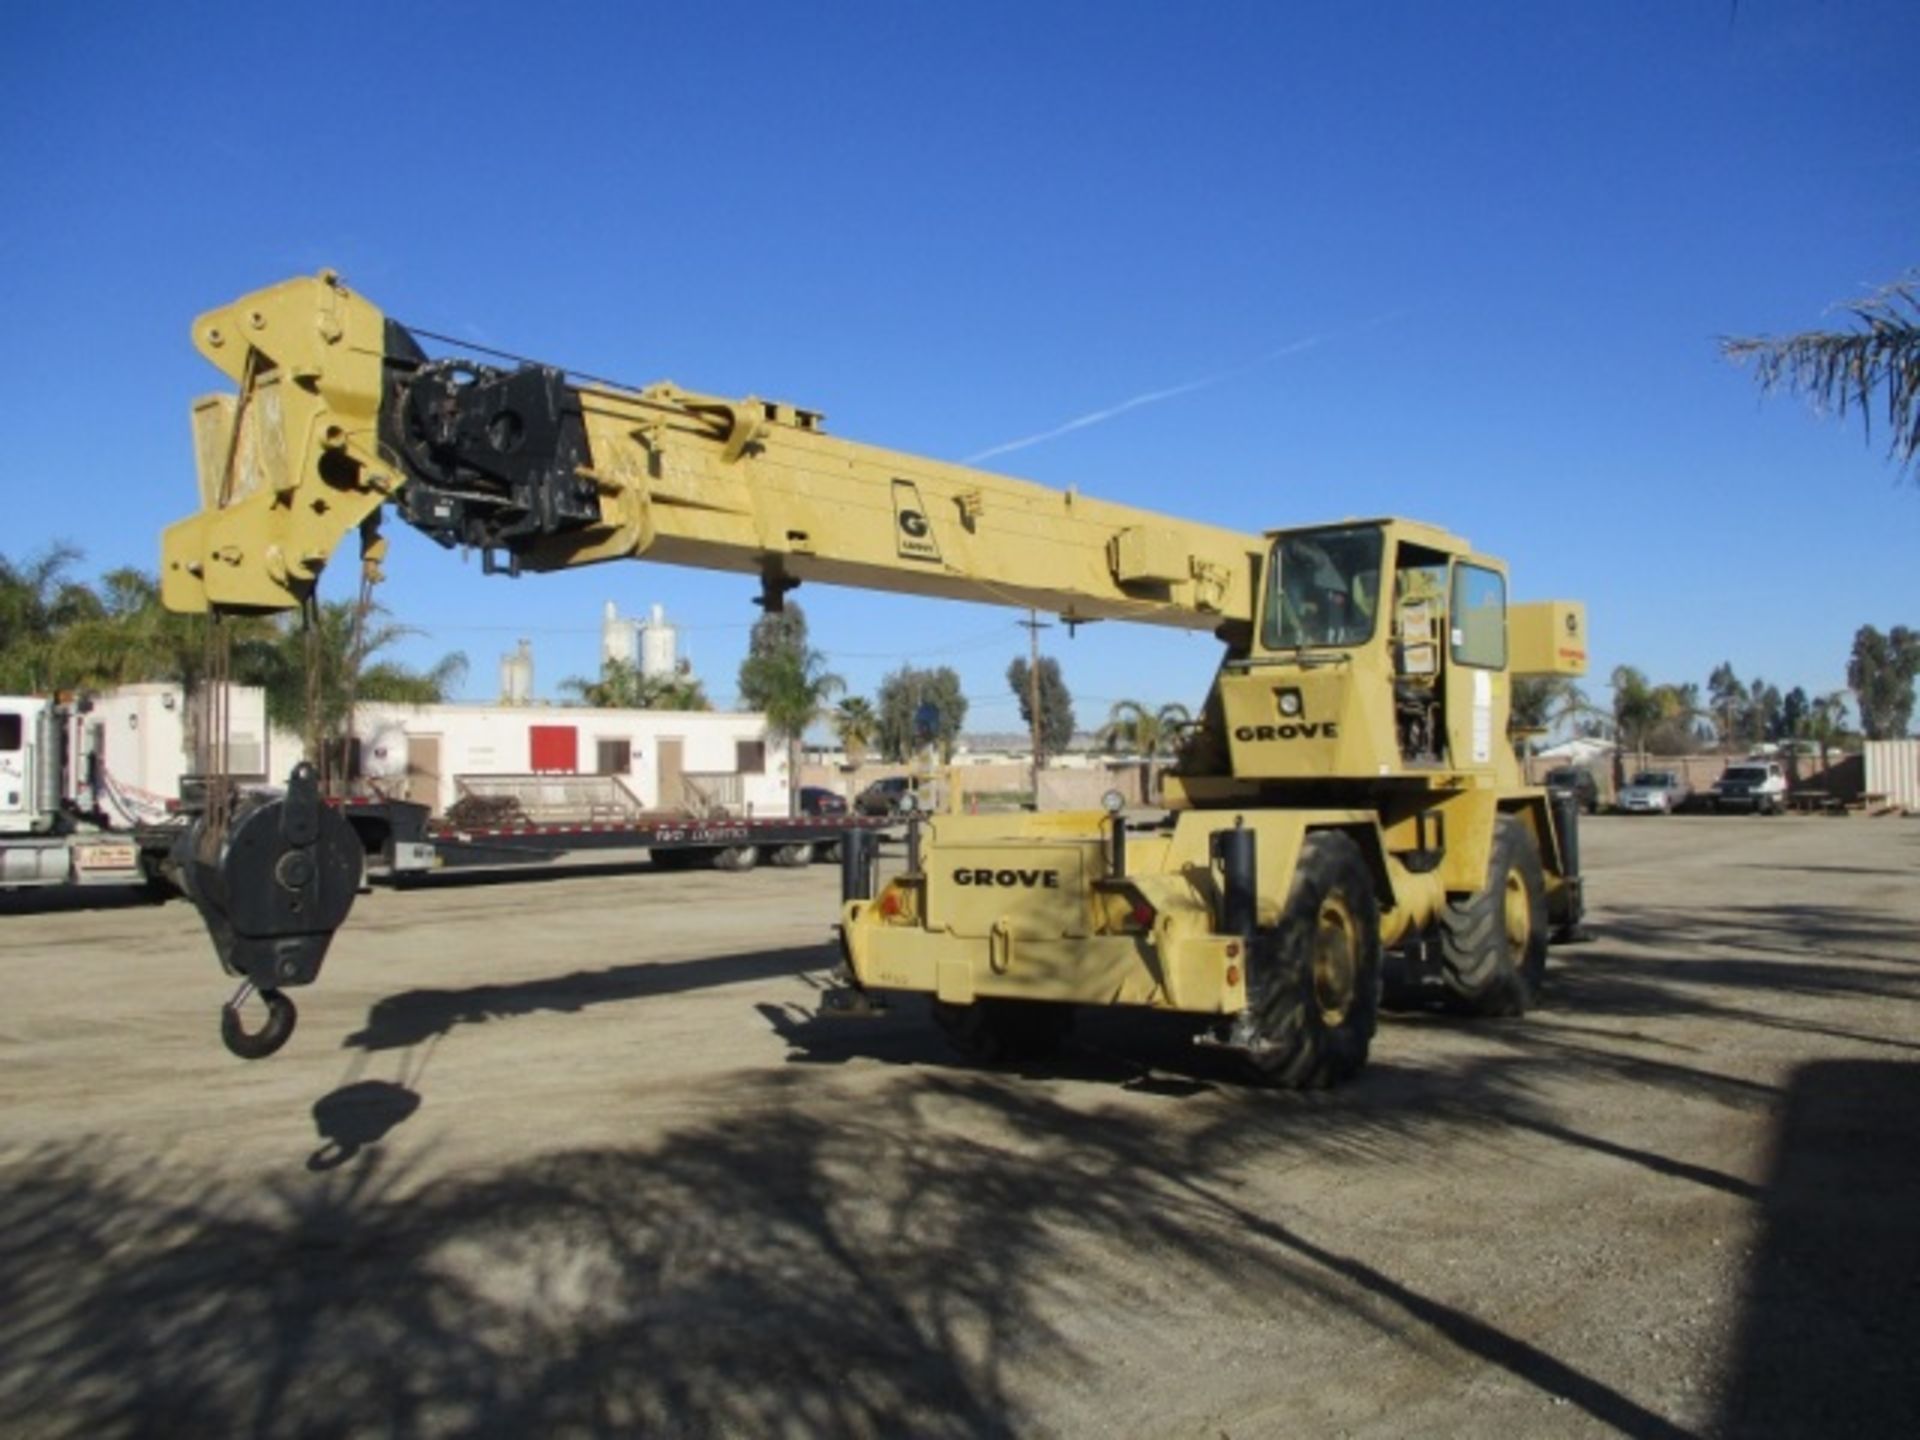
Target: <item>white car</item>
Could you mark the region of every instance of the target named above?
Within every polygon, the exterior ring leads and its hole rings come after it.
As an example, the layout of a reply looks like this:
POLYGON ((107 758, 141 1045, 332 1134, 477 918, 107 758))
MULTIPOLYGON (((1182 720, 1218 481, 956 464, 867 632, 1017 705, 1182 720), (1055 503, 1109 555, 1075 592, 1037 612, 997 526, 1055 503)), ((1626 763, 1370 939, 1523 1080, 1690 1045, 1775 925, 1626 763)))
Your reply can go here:
POLYGON ((1783 768, 1777 761, 1752 760, 1728 766, 1714 786, 1714 809, 1722 811, 1748 810, 1761 815, 1775 814, 1785 810, 1789 785, 1783 768))
POLYGON ((1671 814, 1690 798, 1690 789, 1677 771, 1644 771, 1635 775, 1629 784, 1619 792, 1618 807, 1624 813, 1671 814))

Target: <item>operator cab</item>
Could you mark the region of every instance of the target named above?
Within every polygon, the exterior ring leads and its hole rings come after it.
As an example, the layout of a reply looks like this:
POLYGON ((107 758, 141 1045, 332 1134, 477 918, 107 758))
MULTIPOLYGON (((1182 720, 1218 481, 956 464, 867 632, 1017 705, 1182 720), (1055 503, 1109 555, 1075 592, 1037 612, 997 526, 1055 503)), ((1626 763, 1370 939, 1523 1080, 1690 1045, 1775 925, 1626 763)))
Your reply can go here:
POLYGON ((1465 541, 1434 527, 1398 520, 1366 520, 1273 533, 1253 643, 1225 666, 1222 697, 1235 774, 1242 778, 1379 778, 1425 771, 1486 770, 1504 740, 1508 706, 1507 585, 1499 563, 1473 554, 1465 541))

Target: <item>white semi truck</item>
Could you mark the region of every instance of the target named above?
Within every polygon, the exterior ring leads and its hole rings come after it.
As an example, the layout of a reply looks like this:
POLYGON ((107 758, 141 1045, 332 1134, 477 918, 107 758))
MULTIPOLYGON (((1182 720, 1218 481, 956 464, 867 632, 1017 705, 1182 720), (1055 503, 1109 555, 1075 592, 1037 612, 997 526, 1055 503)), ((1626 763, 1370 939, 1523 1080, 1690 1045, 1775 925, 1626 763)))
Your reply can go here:
MULTIPOLYGON (((131 685, 99 698, 0 696, 0 889, 71 886, 163 885, 167 853, 186 821, 176 813, 187 769, 184 700, 178 685, 131 685)), ((235 686, 234 699, 245 734, 237 738, 243 765, 256 770, 264 761, 256 734, 264 732, 263 702, 258 692, 235 686)))

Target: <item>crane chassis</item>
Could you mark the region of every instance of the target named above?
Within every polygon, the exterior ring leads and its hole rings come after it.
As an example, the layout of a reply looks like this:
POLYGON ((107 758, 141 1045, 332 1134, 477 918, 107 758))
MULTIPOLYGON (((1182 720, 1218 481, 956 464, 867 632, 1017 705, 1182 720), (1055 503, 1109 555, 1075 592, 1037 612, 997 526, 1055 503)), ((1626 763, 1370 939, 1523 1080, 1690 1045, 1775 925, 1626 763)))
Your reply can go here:
MULTIPOLYGON (((981 1059, 1028 1058, 1059 1044, 1077 1007, 1127 1004, 1191 1016, 1200 1042, 1232 1052, 1254 1078, 1292 1087, 1337 1083, 1362 1069, 1373 1036, 1390 952, 1416 982, 1472 1014, 1522 1014, 1542 984, 1548 941, 1576 937, 1584 908, 1574 808, 1525 783, 1506 735, 1514 676, 1584 674, 1587 622, 1577 602, 1510 602, 1506 566, 1443 528, 1384 516, 1247 534, 830 436, 819 412, 781 402, 708 396, 669 383, 627 388, 545 366, 430 357, 419 338, 327 273, 260 291, 195 322, 195 343, 239 388, 195 405, 202 508, 163 537, 162 597, 175 610, 257 614, 304 605, 335 550, 355 533, 369 580, 385 556, 377 522, 388 512, 445 546, 477 549, 487 570, 516 576, 632 558, 752 575, 767 609, 800 583, 825 583, 1041 608, 1073 622, 1112 619, 1213 631, 1225 650, 1201 719, 1165 789, 1166 823, 1134 832, 1117 812, 913 816, 905 871, 878 883, 870 835, 855 830, 844 847, 838 939, 848 993, 859 1006, 896 992, 923 992, 952 1041, 981 1059)), ((283 800, 198 822, 183 867, 224 966, 245 982, 222 1023, 237 1054, 271 1053, 292 1029, 285 989, 312 981, 352 901, 345 822, 320 802, 311 773, 296 773, 283 800), (268 1025, 249 1032, 236 1016, 251 992, 267 998, 268 1025)))

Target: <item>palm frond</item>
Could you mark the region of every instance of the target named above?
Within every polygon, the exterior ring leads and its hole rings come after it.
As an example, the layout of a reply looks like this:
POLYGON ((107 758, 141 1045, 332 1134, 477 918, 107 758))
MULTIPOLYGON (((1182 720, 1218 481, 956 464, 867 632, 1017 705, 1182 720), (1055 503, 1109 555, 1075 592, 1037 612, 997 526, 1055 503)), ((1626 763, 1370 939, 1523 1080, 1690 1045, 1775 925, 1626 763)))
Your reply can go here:
POLYGON ((1751 364, 1764 392, 1787 388, 1804 395, 1818 412, 1843 419, 1857 409, 1870 440, 1877 407, 1890 434, 1890 457, 1904 470, 1920 459, 1920 272, 1914 272, 1877 290, 1866 299, 1844 307, 1858 328, 1851 330, 1815 330, 1787 336, 1721 337, 1721 353, 1736 364, 1751 364))

